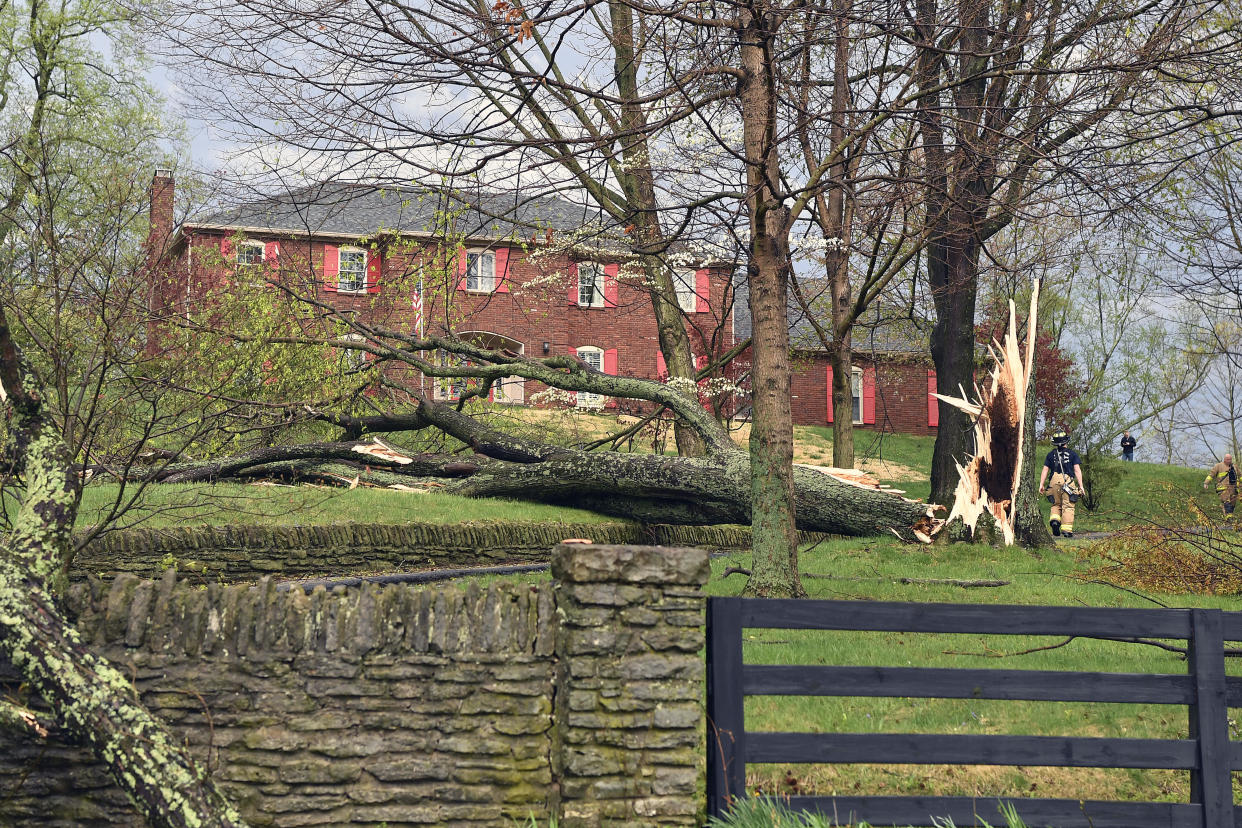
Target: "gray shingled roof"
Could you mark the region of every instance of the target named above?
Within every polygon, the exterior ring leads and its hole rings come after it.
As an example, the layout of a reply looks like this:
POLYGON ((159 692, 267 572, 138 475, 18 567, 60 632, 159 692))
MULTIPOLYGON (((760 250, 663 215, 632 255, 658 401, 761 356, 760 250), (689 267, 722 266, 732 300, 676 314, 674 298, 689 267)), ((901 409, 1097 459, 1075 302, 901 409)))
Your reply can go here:
MULTIPOLYGON (((853 350, 857 353, 917 354, 929 355, 929 341, 932 325, 928 320, 914 319, 884 310, 878 302, 856 323, 852 337, 853 350)), ((807 315, 790 293, 787 314, 789 322, 791 347, 798 350, 823 351, 822 345, 807 315)), ((739 340, 751 336, 751 320, 744 272, 739 272, 735 286, 735 333, 739 340)), ((813 307, 825 304, 818 281, 804 278, 801 282, 804 294, 813 307)))
POLYGON ((452 214, 452 231, 468 238, 528 238, 548 227, 561 232, 576 231, 586 226, 609 227, 613 223, 598 210, 551 197, 523 199, 512 194, 480 193, 475 196, 460 194, 451 197, 420 187, 329 183, 305 188, 228 209, 186 223, 192 226, 218 226, 301 234, 365 236, 384 231, 445 236, 445 215, 452 214))

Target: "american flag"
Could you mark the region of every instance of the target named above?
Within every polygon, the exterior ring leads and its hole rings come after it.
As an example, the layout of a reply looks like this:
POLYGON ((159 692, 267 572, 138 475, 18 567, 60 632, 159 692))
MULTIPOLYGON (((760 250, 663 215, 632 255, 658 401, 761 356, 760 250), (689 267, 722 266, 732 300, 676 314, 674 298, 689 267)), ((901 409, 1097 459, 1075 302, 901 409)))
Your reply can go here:
POLYGON ((424 285, 421 279, 417 283, 412 302, 413 318, 416 335, 420 340, 424 334, 424 306, 423 299, 424 285))

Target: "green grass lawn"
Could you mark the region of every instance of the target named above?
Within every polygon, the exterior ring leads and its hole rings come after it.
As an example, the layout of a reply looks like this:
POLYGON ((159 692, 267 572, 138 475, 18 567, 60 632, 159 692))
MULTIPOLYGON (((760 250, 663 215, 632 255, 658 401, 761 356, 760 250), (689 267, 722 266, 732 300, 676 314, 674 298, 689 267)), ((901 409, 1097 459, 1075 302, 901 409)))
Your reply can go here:
MULTIPOLYGON (((1038 555, 1022 550, 963 545, 918 547, 887 539, 835 541, 802 551, 800 562, 804 586, 813 599, 1152 607, 1158 605, 1132 592, 1088 581, 1089 554, 1082 560, 1064 547, 1038 555), (902 584, 901 577, 1007 580, 1009 586, 968 589, 954 586, 902 584)), ((1186 708, 1158 705, 1059 703, 958 700, 752 697, 745 703, 748 731, 961 733, 1187 738, 1186 708)), ((829 664, 1184 673, 1187 665, 1179 655, 1145 645, 1049 637, 868 633, 747 629, 743 655, 749 664, 829 664)), ((1037 768, 906 766, 761 765, 748 767, 748 786, 777 794, 796 792, 953 795, 1051 796, 1060 798, 1186 800, 1189 775, 1171 771, 1037 768)), ((744 586, 744 576, 720 577, 727 566, 748 566, 746 556, 714 561, 709 594, 734 595, 744 586)), ((1153 595, 1163 605, 1242 609, 1242 600, 1232 597, 1153 595)), ((1242 675, 1242 665, 1230 660, 1229 672, 1242 675)))
MULTIPOLYGON (((149 487, 140 505, 124 515, 122 524, 154 527, 211 524, 262 524, 277 525, 356 523, 390 523, 539 522, 593 523, 617 520, 594 512, 500 499, 474 499, 440 493, 423 493, 360 487, 352 490, 298 486, 264 486, 222 483, 218 484, 169 484, 149 487)), ((114 483, 86 487, 78 520, 80 526, 93 525, 108 513, 119 492, 114 483)))

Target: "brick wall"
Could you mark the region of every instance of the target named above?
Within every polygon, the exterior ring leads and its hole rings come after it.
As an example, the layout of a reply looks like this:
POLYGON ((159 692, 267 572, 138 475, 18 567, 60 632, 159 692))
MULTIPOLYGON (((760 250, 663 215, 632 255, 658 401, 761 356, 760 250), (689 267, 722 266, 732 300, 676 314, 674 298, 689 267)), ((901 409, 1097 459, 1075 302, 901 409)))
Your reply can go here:
MULTIPOLYGON (((349 245, 348 239, 281 238, 280 243, 280 277, 296 292, 313 297, 334 307, 356 313, 359 320, 413 333, 415 326, 411 300, 420 277, 424 281, 424 331, 491 334, 505 338, 488 345, 519 351, 530 357, 544 357, 543 343, 548 343, 548 355, 562 355, 584 346, 617 351, 619 374, 656 379, 658 342, 654 311, 640 275, 623 270, 619 276, 616 307, 585 308, 568 302, 570 284, 577 285, 568 255, 526 254, 518 247, 491 246, 508 254, 503 276, 509 292, 476 293, 464 290, 451 254, 434 242, 390 241, 375 246, 383 261, 378 293, 326 291, 322 280, 324 243, 349 245)), ((205 302, 230 276, 219 251, 225 231, 191 230, 176 255, 166 265, 164 283, 155 289, 157 309, 169 309, 188 298, 195 304, 205 302)), ((709 311, 686 313, 686 328, 696 355, 725 351, 733 345, 729 275, 726 268, 709 270, 709 311)), ((526 382, 524 399, 543 388, 542 383, 526 382)))
MULTIPOLYGON (((874 365, 876 370, 875 424, 856 424, 855 428, 863 430, 877 430, 924 435, 936 433, 936 428, 928 425, 928 365, 908 358, 881 359, 873 360, 856 357, 853 366, 864 369, 874 365)), ((828 388, 827 383, 828 360, 826 354, 800 353, 793 357, 793 374, 791 390, 794 422, 801 425, 827 425, 828 388)))
MULTIPOLYGON (((694 824, 701 767, 703 606, 699 589, 708 577, 708 553, 697 549, 579 545, 553 550, 553 584, 427 589, 402 586, 277 591, 273 582, 201 589, 178 584, 171 572, 158 583, 123 574, 105 588, 100 582, 74 585, 67 601, 88 644, 132 677, 136 694, 190 746, 255 826, 378 825, 506 826, 557 816, 562 826, 694 824)), ((0 732, 0 792, 5 826, 93 826, 141 824, 100 766, 80 749, 21 740, 0 732)), ((0 662, 0 694, 22 694, 11 667, 0 662)))

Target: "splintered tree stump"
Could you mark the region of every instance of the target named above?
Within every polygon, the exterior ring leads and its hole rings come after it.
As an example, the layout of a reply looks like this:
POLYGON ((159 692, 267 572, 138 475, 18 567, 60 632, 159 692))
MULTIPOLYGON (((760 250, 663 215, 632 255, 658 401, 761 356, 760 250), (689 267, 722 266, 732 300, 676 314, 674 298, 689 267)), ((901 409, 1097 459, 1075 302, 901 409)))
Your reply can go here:
POLYGON ((1016 536, 1015 527, 1019 486, 1033 458, 1025 457, 1023 452, 1028 391, 1032 376, 1039 286, 1037 281, 1032 291, 1024 359, 1018 338, 1014 303, 1010 300, 1008 329, 1002 343, 994 341, 988 346, 993 367, 982 388, 975 384, 976 402, 968 399, 963 388, 960 396, 934 395, 973 417, 976 452, 965 464, 958 464, 959 480, 942 536, 947 541, 970 541, 992 545, 1014 545, 1016 536))

